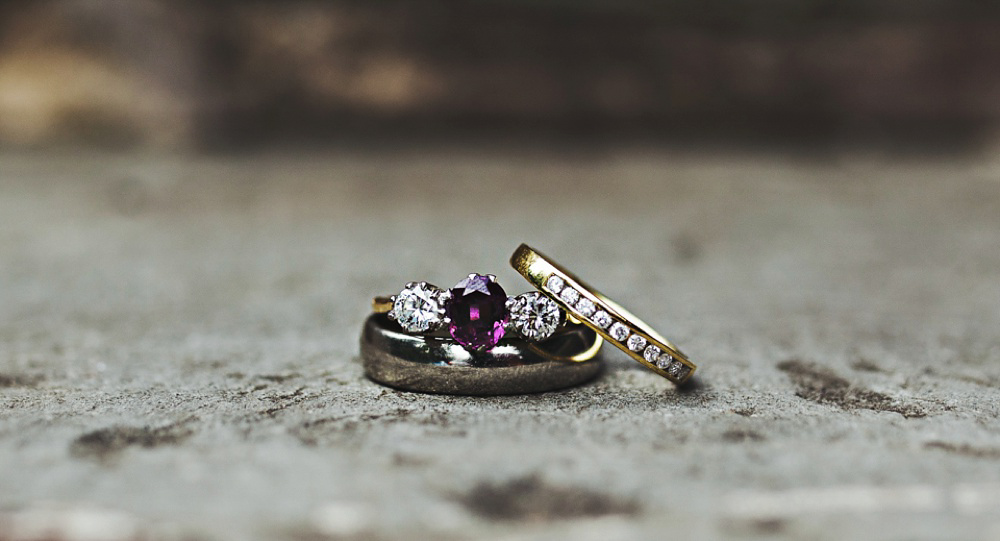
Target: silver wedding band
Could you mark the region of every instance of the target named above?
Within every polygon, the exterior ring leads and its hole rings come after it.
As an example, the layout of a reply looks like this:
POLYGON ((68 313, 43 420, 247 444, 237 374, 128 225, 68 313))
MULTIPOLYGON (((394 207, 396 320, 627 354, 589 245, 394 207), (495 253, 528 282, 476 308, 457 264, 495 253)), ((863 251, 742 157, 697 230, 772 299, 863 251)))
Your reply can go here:
POLYGON ((363 326, 361 338, 361 354, 366 375, 376 382, 402 390, 430 393, 486 396, 544 392, 579 385, 595 377, 602 368, 600 357, 593 357, 602 340, 593 330, 581 325, 572 325, 542 343, 532 343, 516 338, 505 339, 488 351, 470 351, 449 337, 407 334, 384 314, 369 315, 363 326))

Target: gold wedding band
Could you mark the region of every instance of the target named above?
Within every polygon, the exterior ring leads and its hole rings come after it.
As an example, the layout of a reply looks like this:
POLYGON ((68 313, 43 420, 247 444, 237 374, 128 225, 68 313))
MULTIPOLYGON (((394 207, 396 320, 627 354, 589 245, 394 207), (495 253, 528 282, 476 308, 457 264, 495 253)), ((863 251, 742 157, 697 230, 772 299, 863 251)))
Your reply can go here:
POLYGON ((572 318, 586 325, 637 361, 653 371, 677 384, 681 384, 688 380, 696 369, 696 365, 672 343, 625 309, 546 256, 522 243, 510 258, 511 265, 535 287, 558 303, 572 318))

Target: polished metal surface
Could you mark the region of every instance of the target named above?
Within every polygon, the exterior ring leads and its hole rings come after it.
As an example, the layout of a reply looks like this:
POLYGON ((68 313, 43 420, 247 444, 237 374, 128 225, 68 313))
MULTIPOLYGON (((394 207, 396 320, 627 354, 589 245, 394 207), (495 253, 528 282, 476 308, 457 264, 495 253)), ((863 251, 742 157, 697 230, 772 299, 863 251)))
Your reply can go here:
POLYGON ((580 384, 594 378, 602 368, 601 358, 595 357, 603 342, 600 336, 585 326, 575 324, 543 343, 533 344, 517 339, 506 339, 488 352, 470 352, 447 336, 415 336, 404 332, 383 314, 376 313, 368 317, 364 324, 361 337, 361 351, 366 375, 376 382, 403 390, 432 393, 471 395, 495 395, 533 393, 554 390, 580 384))

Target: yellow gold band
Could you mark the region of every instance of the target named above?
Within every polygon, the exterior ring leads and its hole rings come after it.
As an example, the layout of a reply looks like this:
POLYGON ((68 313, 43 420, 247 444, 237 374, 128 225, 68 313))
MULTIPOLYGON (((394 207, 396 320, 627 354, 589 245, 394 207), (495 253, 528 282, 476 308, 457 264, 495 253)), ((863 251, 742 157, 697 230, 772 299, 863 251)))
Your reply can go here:
POLYGON ((373 312, 380 314, 388 313, 392 309, 393 305, 393 299, 389 296, 377 296, 373 298, 372 303, 373 312))
POLYGON ((562 306, 570 316, 591 328, 608 341, 648 368, 678 384, 684 383, 696 371, 696 366, 673 344, 625 309, 546 256, 522 243, 510 258, 511 265, 534 286, 562 306))

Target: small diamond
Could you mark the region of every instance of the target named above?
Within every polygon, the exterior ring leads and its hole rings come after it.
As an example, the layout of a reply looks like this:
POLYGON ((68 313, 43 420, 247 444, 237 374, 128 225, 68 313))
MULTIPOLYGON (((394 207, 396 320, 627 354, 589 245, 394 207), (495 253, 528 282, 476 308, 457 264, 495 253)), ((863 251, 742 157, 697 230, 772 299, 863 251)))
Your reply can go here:
POLYGON ((533 292, 520 295, 514 298, 510 305, 511 322, 515 330, 522 336, 531 340, 543 340, 551 336, 559 325, 562 319, 562 313, 556 302, 540 292, 533 292))
POLYGON ((443 322, 444 314, 444 304, 441 300, 442 290, 434 286, 422 282, 418 283, 410 283, 397 295, 392 308, 392 317, 406 332, 425 332, 437 327, 443 322))
POLYGON ((572 306, 579 300, 580 296, 579 292, 572 288, 568 287, 561 291, 560 298, 568 304, 572 306))
POLYGON ((628 340, 627 345, 629 349, 635 352, 639 352, 643 351, 647 343, 646 339, 638 335, 634 334, 635 335, 630 336, 628 340))
POLYGON ((656 366, 661 369, 666 370, 670 364, 673 360, 672 356, 668 353, 663 353, 656 362, 656 366))
POLYGON ((602 310, 595 313, 591 319, 594 323, 598 325, 601 329, 606 329, 612 322, 610 315, 602 310))
POLYGON ((595 304, 587 298, 581 298, 576 304, 576 310, 585 317, 589 317, 595 312, 596 308, 595 304))
POLYGON ((609 333, 614 339, 620 342, 625 341, 629 334, 629 330, 628 327, 619 322, 615 322, 610 328, 609 333))
POLYGON ((548 279, 546 283, 548 289, 554 293, 558 293, 564 288, 565 284, 563 279, 557 275, 553 274, 548 279))
POLYGON ((643 353, 645 360, 651 363, 655 363, 659 356, 661 352, 660 348, 656 346, 651 344, 646 347, 643 353))
POLYGON ((688 366, 680 362, 675 360, 666 370, 669 375, 678 379, 683 379, 687 375, 690 370, 688 366))

